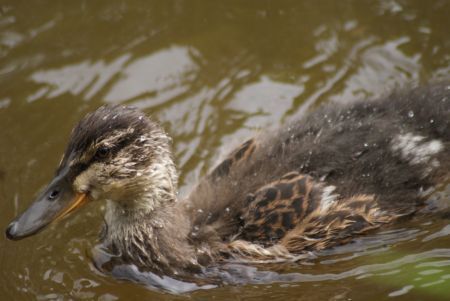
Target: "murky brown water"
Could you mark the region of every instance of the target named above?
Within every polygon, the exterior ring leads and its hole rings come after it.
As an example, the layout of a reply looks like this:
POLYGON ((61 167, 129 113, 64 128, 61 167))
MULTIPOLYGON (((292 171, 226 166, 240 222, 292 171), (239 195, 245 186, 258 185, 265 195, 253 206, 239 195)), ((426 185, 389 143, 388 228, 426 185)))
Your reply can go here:
MULTIPOLYGON (((256 129, 283 123, 286 119, 302 117, 313 106, 326 101, 344 102, 354 98, 381 94, 391 88, 409 83, 450 78, 450 1, 280 1, 1 1, 0 11, 0 228, 4 229, 12 218, 30 203, 34 195, 51 177, 65 146, 70 129, 80 117, 104 103, 123 103, 137 105, 160 121, 174 138, 176 155, 182 175, 181 193, 186 193, 199 177, 207 171, 227 146, 248 136, 256 129)), ((180 300, 188 298, 202 300, 360 300, 450 300, 450 230, 447 219, 416 220, 368 237, 358 239, 355 243, 321 254, 318 258, 302 264, 285 268, 285 273, 297 273, 298 279, 294 282, 265 285, 228 286, 176 296, 105 277, 89 265, 88 252, 95 244, 101 214, 99 206, 92 204, 73 217, 31 238, 18 242, 10 242, 0 235, 0 300, 180 300)))

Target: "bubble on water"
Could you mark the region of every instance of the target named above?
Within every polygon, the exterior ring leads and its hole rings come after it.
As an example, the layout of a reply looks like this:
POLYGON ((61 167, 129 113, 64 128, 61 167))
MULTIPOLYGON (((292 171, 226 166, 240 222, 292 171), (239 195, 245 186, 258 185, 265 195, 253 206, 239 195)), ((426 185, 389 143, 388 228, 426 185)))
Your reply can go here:
POLYGON ((414 117, 414 113, 411 109, 408 113, 408 117, 413 118, 414 117))

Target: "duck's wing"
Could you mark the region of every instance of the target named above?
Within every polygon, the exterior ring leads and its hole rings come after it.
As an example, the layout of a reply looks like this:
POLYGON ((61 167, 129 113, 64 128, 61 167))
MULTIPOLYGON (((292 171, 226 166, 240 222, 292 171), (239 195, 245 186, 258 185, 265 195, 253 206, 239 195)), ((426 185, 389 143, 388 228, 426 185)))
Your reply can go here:
POLYGON ((248 204, 243 210, 240 216, 242 226, 239 233, 228 246, 233 257, 255 260, 274 259, 278 257, 289 257, 303 252, 319 250, 346 242, 356 235, 366 232, 392 220, 396 215, 386 216, 381 213, 374 196, 368 195, 358 195, 348 198, 342 198, 337 194, 333 194, 334 186, 327 186, 324 182, 315 181, 312 177, 295 172, 291 172, 277 180, 266 185, 247 198, 248 204))
MULTIPOLYGON (((309 215, 316 210, 322 196, 329 202, 336 202, 337 195, 331 195, 325 196, 326 192, 321 185, 316 184, 310 176, 301 175, 297 172, 292 172, 282 177, 278 180, 265 185, 247 198, 248 204, 242 211, 240 218, 242 219, 241 237, 245 240, 259 242, 267 245, 279 240, 304 220, 309 215)), ((332 186, 328 191, 332 190, 332 186)))

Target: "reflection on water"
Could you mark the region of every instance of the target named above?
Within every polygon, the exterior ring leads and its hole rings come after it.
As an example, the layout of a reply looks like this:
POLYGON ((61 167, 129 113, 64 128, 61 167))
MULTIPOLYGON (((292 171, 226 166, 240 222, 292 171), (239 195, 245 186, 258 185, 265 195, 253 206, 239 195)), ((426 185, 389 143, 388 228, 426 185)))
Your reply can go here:
POLYGON ((123 68, 124 63, 129 59, 129 55, 124 55, 107 64, 103 60, 93 63, 86 61, 56 69, 37 71, 32 74, 29 79, 43 87, 27 97, 27 101, 31 102, 38 99, 44 99, 55 98, 68 93, 81 97, 88 100, 95 96, 104 85, 123 68))
POLYGON ((361 55, 361 64, 357 71, 346 81, 347 89, 341 94, 333 99, 344 99, 348 101, 367 96, 378 96, 390 91, 395 88, 399 88, 411 82, 418 82, 420 73, 420 54, 416 54, 412 56, 405 56, 401 50, 402 46, 407 44, 411 40, 407 37, 401 37, 399 39, 388 41, 382 45, 375 45, 367 49, 361 55), (356 95, 353 91, 357 91, 356 95))
POLYGON ((168 101, 187 91, 187 87, 183 85, 183 81, 189 81, 189 74, 195 75, 196 64, 192 61, 189 53, 189 49, 182 47, 177 47, 173 46, 152 54, 147 57, 140 58, 127 65, 122 71, 118 73, 119 79, 105 96, 106 102, 120 102, 129 101, 133 99, 139 99, 140 101, 132 104, 142 107, 146 107, 159 105, 168 101))
MULTIPOLYGON (((334 1, 243 1, 232 3, 220 1, 64 1, 56 4, 52 1, 24 2, 7 0, 0 5, 0 210, 4 229, 12 217, 25 208, 54 172, 73 124, 88 112, 105 103, 121 103, 136 105, 161 122, 174 139, 174 150, 181 174, 180 194, 185 195, 195 183, 220 157, 224 151, 263 128, 277 126, 294 118, 301 118, 322 102, 347 102, 361 97, 381 95, 392 88, 415 82, 450 79, 450 3, 444 0, 334 1)), ((2 282, 0 296, 2 300, 100 300, 185 299, 187 294, 190 298, 227 300, 231 299, 320 300, 403 300, 422 299, 445 300, 450 299, 449 238, 448 219, 435 217, 411 221, 322 253, 294 264, 263 266, 230 265, 209 272, 235 284, 191 292, 180 296, 170 295, 103 275, 91 265, 89 252, 95 244, 103 204, 91 204, 77 215, 35 236, 21 242, 10 242, 0 237, 0 257, 2 282)), ((160 287, 168 284, 178 292, 196 289, 198 284, 183 284, 147 275, 160 287)), ((441 191, 443 201, 448 207, 449 185, 441 191)))
POLYGON ((281 123, 284 114, 291 108, 293 99, 301 95, 304 90, 303 86, 299 84, 291 84, 275 81, 266 76, 262 76, 257 82, 247 85, 237 92, 232 98, 233 98, 228 107, 232 110, 243 112, 254 117, 248 120, 245 124, 246 127, 255 127, 268 126, 271 124, 263 117, 270 115, 272 121, 276 120, 281 123), (272 99, 277 99, 277 102, 273 102, 272 99), (255 116, 257 114, 260 116, 255 116))

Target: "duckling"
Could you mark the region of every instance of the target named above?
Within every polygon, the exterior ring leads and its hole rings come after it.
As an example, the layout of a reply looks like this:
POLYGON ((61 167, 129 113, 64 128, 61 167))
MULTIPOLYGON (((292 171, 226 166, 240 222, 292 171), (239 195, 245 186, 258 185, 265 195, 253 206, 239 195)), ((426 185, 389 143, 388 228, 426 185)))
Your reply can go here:
POLYGON ((319 108, 308 116, 269 133, 262 133, 240 145, 205 176, 184 200, 177 197, 178 174, 171 151, 171 139, 158 124, 136 109, 119 105, 106 105, 87 115, 75 126, 55 177, 31 206, 8 226, 6 234, 9 239, 16 240, 35 234, 54 220, 59 220, 88 202, 106 201, 105 230, 101 238, 104 245, 124 263, 134 265, 141 270, 177 278, 193 274, 201 274, 204 268, 228 262, 254 263, 293 260, 305 252, 321 250, 349 242, 353 238, 417 212, 424 204, 424 190, 446 181, 450 165, 450 85, 437 84, 402 92, 397 92, 379 100, 355 102, 343 105, 329 104, 319 108))

